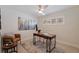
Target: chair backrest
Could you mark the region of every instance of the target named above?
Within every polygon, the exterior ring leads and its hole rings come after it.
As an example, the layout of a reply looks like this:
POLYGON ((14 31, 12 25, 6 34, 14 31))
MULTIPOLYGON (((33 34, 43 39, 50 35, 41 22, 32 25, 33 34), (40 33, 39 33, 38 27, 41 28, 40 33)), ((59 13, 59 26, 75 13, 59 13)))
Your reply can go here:
POLYGON ((15 36, 15 38, 21 38, 21 35, 19 34, 14 34, 15 36))
POLYGON ((2 39, 2 45, 5 44, 14 42, 13 41, 13 37, 9 36, 3 36, 2 39))

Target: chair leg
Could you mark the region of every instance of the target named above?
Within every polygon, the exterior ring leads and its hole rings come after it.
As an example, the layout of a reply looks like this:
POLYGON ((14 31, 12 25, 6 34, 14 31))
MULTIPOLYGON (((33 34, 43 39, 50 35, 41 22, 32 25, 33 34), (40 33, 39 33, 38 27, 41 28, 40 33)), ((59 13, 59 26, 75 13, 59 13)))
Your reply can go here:
POLYGON ((44 43, 44 38, 43 40, 43 45, 44 43))
POLYGON ((3 49, 1 47, 1 51, 3 54, 3 49))
POLYGON ((21 45, 21 41, 20 39, 20 43, 21 45))
POLYGON ((16 47, 16 51, 18 54, 18 44, 16 47))

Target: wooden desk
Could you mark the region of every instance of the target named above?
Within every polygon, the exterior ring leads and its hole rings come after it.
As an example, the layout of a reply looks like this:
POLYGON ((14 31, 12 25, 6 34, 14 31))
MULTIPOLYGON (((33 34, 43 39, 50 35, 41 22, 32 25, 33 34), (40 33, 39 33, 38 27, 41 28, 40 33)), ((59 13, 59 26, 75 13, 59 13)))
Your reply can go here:
POLYGON ((41 37, 45 39, 46 39, 46 52, 51 52, 56 46, 56 35, 43 33, 33 33, 33 43, 35 46, 36 42, 36 36, 41 37), (54 47, 51 47, 52 41, 53 39, 54 41, 54 47))

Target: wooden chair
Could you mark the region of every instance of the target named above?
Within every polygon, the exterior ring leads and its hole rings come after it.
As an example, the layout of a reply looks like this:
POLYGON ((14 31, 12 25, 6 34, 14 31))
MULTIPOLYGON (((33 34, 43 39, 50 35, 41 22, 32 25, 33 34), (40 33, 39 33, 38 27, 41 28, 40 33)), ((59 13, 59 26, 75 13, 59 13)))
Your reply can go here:
POLYGON ((1 44, 2 42, 1 46, 2 48, 2 52, 8 53, 11 52, 18 52, 17 45, 17 43, 13 41, 15 39, 11 36, 3 36, 1 39, 1 44), (9 52, 9 50, 10 50, 10 51, 9 52))
POLYGON ((21 35, 19 34, 14 34, 15 40, 14 41, 18 42, 19 40, 21 45, 21 35))

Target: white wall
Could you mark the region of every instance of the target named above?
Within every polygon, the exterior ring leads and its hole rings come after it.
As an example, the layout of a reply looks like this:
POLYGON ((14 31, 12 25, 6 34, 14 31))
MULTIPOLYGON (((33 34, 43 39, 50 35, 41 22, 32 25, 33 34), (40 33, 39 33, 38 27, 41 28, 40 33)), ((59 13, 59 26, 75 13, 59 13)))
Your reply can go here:
POLYGON ((25 40, 33 38, 32 37, 32 32, 33 34, 34 30, 29 30, 19 31, 18 28, 18 16, 22 17, 26 19, 30 19, 28 20, 32 19, 36 20, 36 18, 34 18, 34 17, 27 14, 22 13, 17 10, 8 8, 6 7, 2 7, 1 5, 1 18, 2 30, 1 28, 2 35, 6 33, 9 34, 20 33, 23 41, 24 40, 25 40))
POLYGON ((42 30, 42 31, 51 33, 52 34, 56 34, 57 36, 57 41, 61 43, 67 44, 72 46, 77 47, 79 48, 79 6, 75 6, 77 7, 74 7, 64 10, 58 12, 52 13, 49 15, 42 17, 39 18, 39 26, 42 30), (59 24, 55 25, 43 25, 43 20, 47 19, 51 19, 53 17, 59 17, 60 16, 64 16, 64 24, 58 25, 59 24))
POLYGON ((1 32, 0 34, 0 54, 1 52, 1 32))

